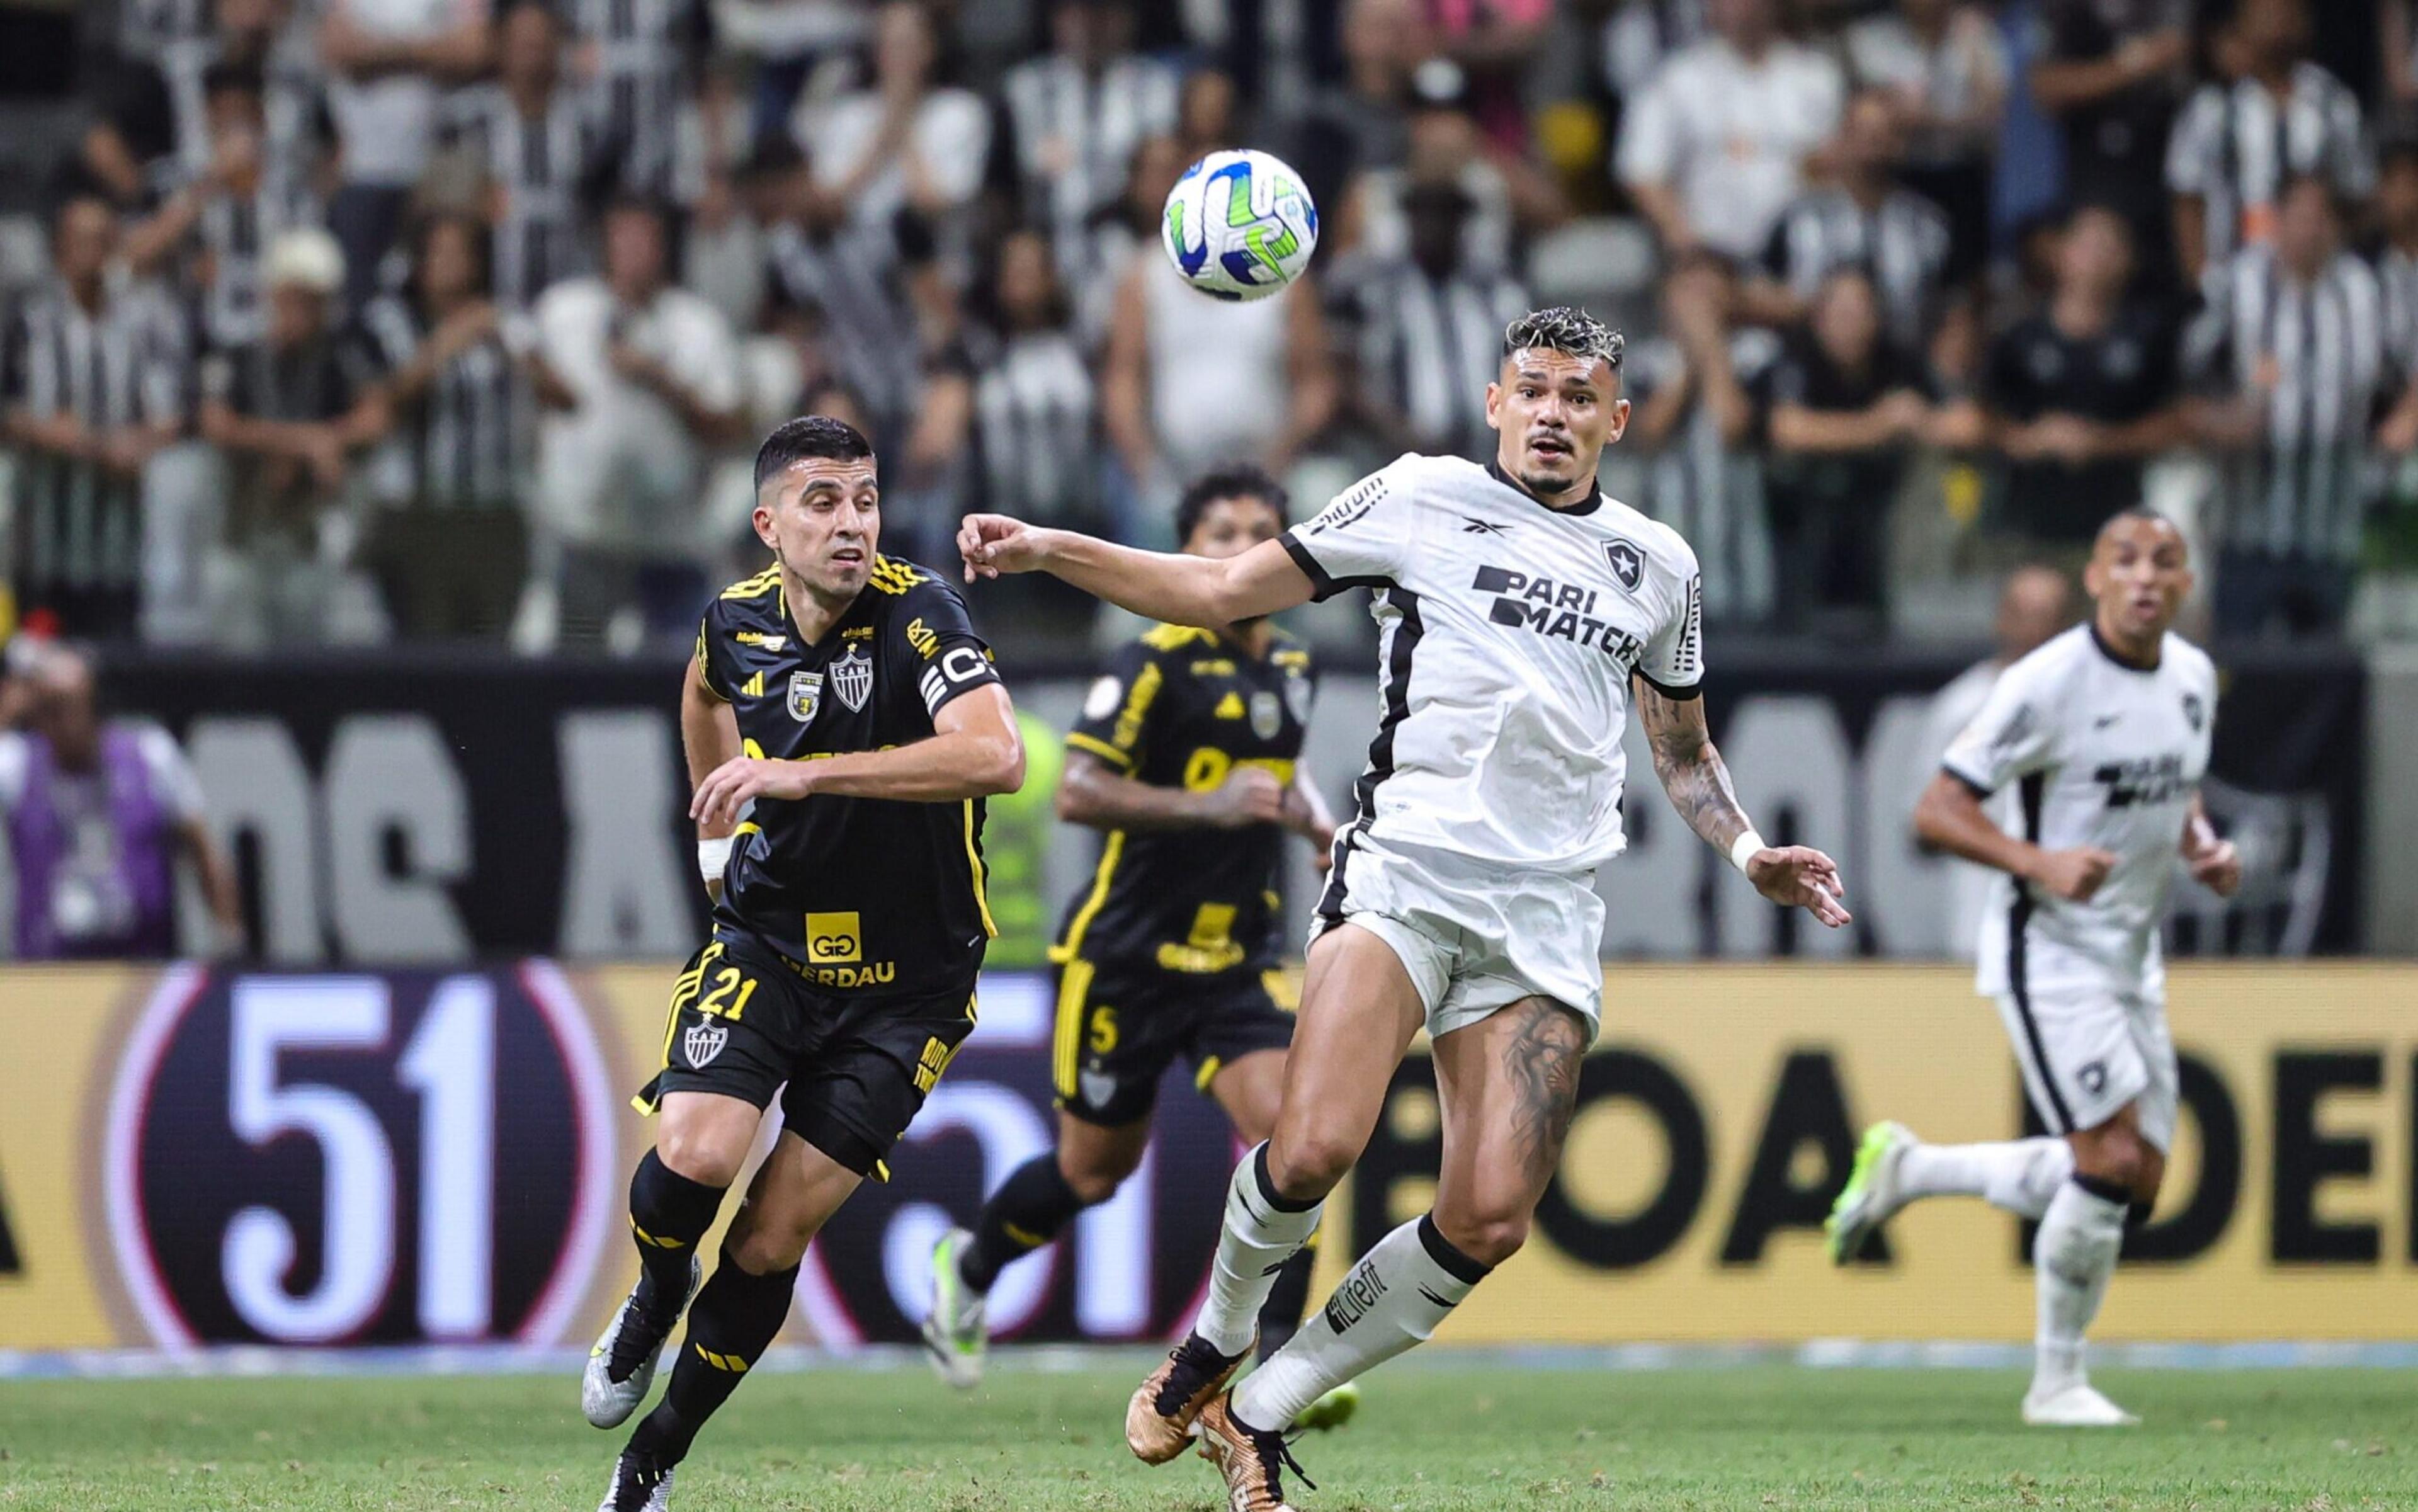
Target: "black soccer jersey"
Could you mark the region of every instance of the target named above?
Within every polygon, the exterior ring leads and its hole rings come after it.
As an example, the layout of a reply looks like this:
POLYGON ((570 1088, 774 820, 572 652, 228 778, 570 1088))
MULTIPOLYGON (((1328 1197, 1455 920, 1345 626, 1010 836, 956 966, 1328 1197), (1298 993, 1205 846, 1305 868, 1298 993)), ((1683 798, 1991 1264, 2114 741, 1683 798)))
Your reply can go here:
MULTIPOLYGON (((1144 783, 1201 792, 1221 787, 1237 765, 1258 765, 1290 785, 1300 752, 1315 681, 1310 652, 1279 631, 1264 661, 1256 661, 1232 641, 1206 630, 1161 625, 1124 649, 1092 690, 1066 743, 1144 783)), ((1146 966, 1193 975, 1265 969, 1278 957, 1278 875, 1284 832, 1271 822, 1234 829, 1113 832, 1107 837, 1093 883, 1072 905, 1052 958, 1146 966)))
MULTIPOLYGON (((739 831, 715 914, 717 926, 745 929, 782 953, 809 985, 829 991, 903 996, 972 983, 994 929, 985 897, 981 800, 935 803, 818 795, 798 802, 759 798, 739 831)), ((819 644, 803 644, 788 611, 776 568, 733 585, 708 606, 695 654, 703 686, 733 706, 745 755, 801 761, 896 746, 931 737, 938 710, 962 693, 1000 680, 956 592, 934 573, 895 558, 878 557, 867 587, 819 644)))

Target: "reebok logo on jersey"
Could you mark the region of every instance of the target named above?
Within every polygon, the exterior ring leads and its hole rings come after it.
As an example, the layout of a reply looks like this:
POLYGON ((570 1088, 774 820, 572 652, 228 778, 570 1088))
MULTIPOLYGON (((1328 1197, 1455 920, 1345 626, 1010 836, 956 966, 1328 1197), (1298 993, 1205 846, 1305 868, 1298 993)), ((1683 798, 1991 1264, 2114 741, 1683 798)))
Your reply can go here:
POLYGON ((2094 730, 2103 729, 2112 726, 2122 717, 2120 712, 2100 715, 2093 720, 2092 726, 2094 730))
POLYGON ((1495 624, 1527 629, 1538 634, 1597 648, 1625 666, 1633 666, 1644 653, 1642 642, 1596 615, 1599 598, 1597 590, 1575 584, 1560 584, 1548 577, 1534 577, 1516 570, 1483 565, 1476 573, 1472 587, 1479 592, 1497 595, 1487 616, 1495 624))
POLYGON ((1325 1321, 1334 1332, 1339 1335, 1366 1316, 1388 1291, 1373 1261, 1364 1260, 1354 1274, 1339 1286, 1324 1311, 1325 1321))
POLYGON ((1500 536, 1508 534, 1508 526, 1477 517, 1463 516, 1463 533, 1496 535, 1500 536))

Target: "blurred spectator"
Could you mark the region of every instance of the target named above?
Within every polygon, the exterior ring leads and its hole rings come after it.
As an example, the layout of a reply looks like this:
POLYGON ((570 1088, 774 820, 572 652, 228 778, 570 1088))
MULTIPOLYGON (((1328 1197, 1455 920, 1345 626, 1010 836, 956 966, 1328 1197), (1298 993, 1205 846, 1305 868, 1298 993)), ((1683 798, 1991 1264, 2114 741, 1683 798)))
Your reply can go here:
POLYGON ((2131 224, 2137 248, 2164 263, 2166 215, 2161 174, 2170 125, 2189 77, 2194 0, 2042 0, 2049 43, 2030 70, 2031 96, 2064 129, 2068 200, 2115 206, 2131 224))
POLYGON ((69 194, 52 219, 50 276, 16 300, 8 314, 0 362, 0 433, 19 453, 13 504, 12 557, 17 616, 47 611, 65 634, 89 638, 132 637, 136 633, 145 520, 145 472, 152 457, 183 431, 186 405, 187 353, 172 311, 127 287, 126 269, 117 262, 118 217, 99 190, 84 186, 69 194))
POLYGON ((1674 266, 1662 286, 1662 334, 1634 348, 1624 364, 1623 384, 1634 406, 1623 448, 1644 453, 1645 466, 1641 508, 1681 533, 1699 558, 1706 619, 1739 626, 1768 620, 1774 604, 1772 548, 1758 442, 1761 415, 1752 394, 1780 353, 1780 339, 1768 328, 1733 326, 1739 297, 1733 267, 1717 253, 1701 249, 1674 266))
POLYGON ((309 229, 287 232, 270 246, 266 264, 269 317, 261 342, 212 355, 203 365, 200 433, 229 458, 233 478, 225 553, 218 559, 212 588, 214 632, 223 645, 253 651, 274 644, 318 644, 343 634, 340 608, 354 533, 349 508, 354 455, 384 434, 388 417, 375 354, 358 328, 341 322, 337 302, 345 279, 343 253, 329 232, 309 229))
POLYGON ((1602 72, 1613 94, 1624 100, 1634 100, 1651 83, 1669 58, 1706 38, 1707 0, 1617 0, 1601 31, 1602 72))
POLYGON ((497 22, 497 76, 494 82, 460 90, 446 104, 440 130, 445 152, 458 156, 479 188, 476 201, 493 236, 493 297, 512 311, 525 310, 547 286, 587 269, 585 202, 590 197, 603 149, 581 99, 561 79, 562 36, 556 11, 543 0, 509 0, 497 22))
POLYGON ((976 482, 983 507, 1050 523, 1097 525, 1100 495, 1098 470, 1099 396, 1072 326, 1069 305, 1059 284, 1048 243, 1038 232, 1021 229, 1001 239, 990 282, 989 330, 974 344, 972 389, 972 435, 977 456, 976 482))
MULTIPOLYGON (((2214 588, 2217 626, 2227 634, 2324 634, 2339 631, 2348 603, 2369 491, 2370 429, 2378 402, 2395 381, 2387 352, 2382 296, 2373 270, 2342 248, 2337 208, 2326 179, 2306 175, 2288 180, 2282 191, 2272 245, 2246 248, 2211 274, 2206 312, 2193 335, 2194 359, 2216 397, 2202 412, 2202 438, 2226 450, 2226 521, 2214 588)), ((2407 405, 2395 432, 2409 433, 2407 405)))
POLYGON ((873 412, 875 445, 885 449, 909 416, 919 357, 913 318, 897 287, 898 248, 892 225, 865 225, 850 220, 846 204, 817 186, 811 168, 788 138, 761 142, 751 159, 749 176, 765 225, 769 281, 773 299, 809 313, 823 363, 862 398, 873 412))
POLYGON ((1120 285, 1101 379, 1106 427, 1142 515, 1126 523, 1127 539, 1165 539, 1179 482, 1212 466, 1251 459, 1278 473, 1326 425, 1337 409, 1338 389, 1313 272, 1280 292, 1252 302, 1229 303, 1204 298, 1185 281, 1155 245, 1138 248, 1120 285))
POLYGON ((938 85, 942 48, 926 0, 890 0, 876 12, 871 86, 800 113, 798 138, 812 145, 818 189, 848 210, 859 226, 886 232, 901 207, 910 207, 935 224, 950 226, 979 191, 992 134, 989 115, 979 96, 963 89, 938 85))
POLYGON ((1507 275, 1471 270, 1464 260, 1464 229, 1473 208, 1467 194, 1450 182, 1414 185, 1404 196, 1410 244, 1406 258, 1364 261, 1348 274, 1336 274, 1351 334, 1343 401, 1360 423, 1376 434, 1389 455, 1410 451, 1486 459, 1493 454, 1493 435, 1486 420, 1485 389, 1500 365, 1504 330, 1529 307, 1525 291, 1507 275))
POLYGON ((1931 200, 1897 186, 1891 175, 1901 149, 1895 118, 1883 93, 1866 89, 1849 100, 1835 151, 1835 183, 1800 196, 1781 215, 1763 252, 1764 277, 1749 286, 1752 315, 1767 324, 1784 325, 1802 318, 1828 276, 1844 267, 1859 266, 1868 270, 1881 293, 1888 321, 1887 337, 1904 356, 1921 357, 1945 308, 1951 237, 1946 215, 1931 200))
POLYGON ((1624 119, 1616 160, 1617 174, 1672 253, 1703 244, 1739 259, 1761 252, 1779 214, 1803 187, 1807 161, 1836 130, 1845 90, 1839 68, 1829 56, 1790 41, 1778 31, 1776 0, 1706 0, 1713 35, 1671 57, 1624 119))
MULTIPOLYGON (((1934 695, 1926 714, 1922 749, 1928 771, 1936 771, 1947 749, 1980 712, 2003 670, 2070 626, 2074 619, 2071 581, 2066 573, 2049 566, 2031 563, 2008 575, 1999 596, 1994 625, 1994 655, 1968 667, 1934 695)), ((1948 873, 1945 945, 1951 957, 1967 961, 1975 957, 1983 914, 1993 906, 1998 871, 1975 863, 1946 857, 1948 873)), ((2007 833, 2020 832, 2019 787, 2011 783, 1984 801, 1984 808, 2007 833)))
POLYGON ((1519 159, 1491 153, 1467 106, 1467 81, 1457 64, 1431 58, 1414 71, 1408 124, 1408 154, 1400 168, 1370 171, 1356 179, 1344 218, 1352 233, 1338 237, 1338 247, 1385 261, 1400 261, 1409 256, 1409 226, 1404 199, 1413 185, 1448 185, 1459 189, 1469 202, 1462 257, 1465 267, 1482 272, 1508 271, 1514 259, 1515 234, 1521 224, 1538 228, 1559 220, 1566 211, 1551 180, 1519 159))
POLYGON ((122 0, 116 8, 117 49, 127 58, 154 62, 169 45, 207 34, 211 7, 208 0, 122 0))
POLYGON ((1194 69, 1184 78, 1179 94, 1176 135, 1188 163, 1215 151, 1232 147, 1241 144, 1236 120, 1236 87, 1232 76, 1214 68, 1194 69))
POLYGON ((1051 52, 1010 68, 1001 84, 1002 110, 994 148, 995 176, 1021 206, 1019 220, 1043 227, 1051 237, 1065 286, 1079 287, 1090 278, 1116 278, 1117 269, 1087 267, 1081 260, 1090 248, 1081 232, 1094 212, 1117 199, 1126 186, 1128 162, 1144 138, 1176 130, 1180 84, 1172 69, 1127 52, 1133 23, 1129 8, 1113 0, 1052 0, 1049 10, 1051 52))
POLYGON ((650 632, 675 633, 693 617, 704 582, 696 505, 704 466, 712 452, 747 438, 734 337, 718 312, 696 295, 669 283, 668 230, 660 206, 624 197, 605 211, 602 275, 568 281, 546 290, 535 308, 537 382, 555 408, 541 427, 539 496, 561 556, 552 574, 559 638, 564 644, 634 649, 650 632))
POLYGON ((1779 622, 1785 628, 1875 634, 1883 628, 1886 532, 1910 447, 1937 439, 1938 424, 1920 370, 1886 342, 1875 286, 1862 270, 1846 267, 1831 273, 1817 291, 1805 328, 1791 340, 1768 377, 1771 457, 1767 471, 1767 494, 1773 535, 1779 622))
POLYGON ((1844 37, 1848 68, 1856 82, 1884 89, 1905 143, 1904 177, 1910 186, 1934 200, 1948 215, 1955 246, 1952 265, 1961 276, 1977 267, 1987 251, 1992 167, 2007 94, 2009 65, 1996 22, 1985 6, 1959 0, 1897 0, 1894 8, 1853 23, 1844 37))
POLYGON ((1075 328, 1088 355, 1104 351, 1121 284, 1118 274, 1129 266, 1138 249, 1162 247, 1160 224, 1165 200, 1189 161, 1174 136, 1163 134, 1147 138, 1135 153, 1124 196, 1113 206, 1094 214, 1084 232, 1091 247, 1082 257, 1070 259, 1053 251, 1062 270, 1071 262, 1104 271, 1084 284, 1067 285, 1061 277, 1061 288, 1067 294, 1075 313, 1075 328))
POLYGON ((627 193, 664 201, 673 194, 678 124, 683 103, 696 92, 712 31, 707 0, 563 0, 576 46, 575 74, 588 87, 588 113, 605 141, 607 157, 619 167, 615 181, 627 193))
POLYGON ((2418 134, 2392 137, 2381 148, 2375 210, 2381 241, 2378 250, 2377 269, 2383 297, 2389 355, 2405 382, 2418 376, 2418 134))
POLYGON ((467 217, 436 217, 420 226, 406 288, 371 302, 363 320, 390 371, 384 389, 396 433, 390 455, 400 476, 391 480, 366 554, 390 619, 400 635, 500 637, 510 624, 528 573, 528 542, 520 504, 528 485, 535 407, 522 360, 508 342, 488 283, 485 228, 467 217))
POLYGON ((268 178, 307 192, 321 193, 320 168, 334 139, 314 40, 290 0, 220 0, 194 12, 206 24, 163 39, 153 51, 120 60, 101 92, 99 117, 88 128, 81 148, 85 166, 125 206, 207 174, 221 153, 208 76, 215 70, 243 70, 252 77, 260 102, 259 154, 268 178))
POLYGON ((1521 77, 1549 38, 1553 9, 1553 0, 1424 0, 1432 39, 1444 55, 1468 71, 1472 80, 1472 113, 1488 140, 1504 152, 1519 153, 1528 145, 1527 117, 1521 97, 1521 77))
POLYGON ((2418 103, 2418 25, 2413 25, 2413 0, 2377 0, 2378 48, 2380 59, 2380 71, 2387 97, 2384 106, 2405 112, 2418 103))
POLYGON ((18 960, 167 958, 180 954, 176 910, 178 863, 190 863, 210 912, 215 953, 240 950, 245 933, 236 878, 227 855, 208 830, 199 779, 174 738, 154 723, 100 717, 90 658, 64 645, 12 645, 0 745, 0 816, 5 816, 15 902, 14 955, 18 960))
POLYGON ((330 73, 329 100, 340 138, 343 183, 329 202, 328 222, 346 259, 345 310, 357 310, 378 285, 383 262, 398 237, 409 198, 434 151, 444 89, 480 75, 490 65, 492 45, 488 0, 327 0, 318 37, 320 58, 330 73))
POLYGON ((2011 529, 2060 561, 2077 562, 2106 517, 2140 501, 2142 464, 2184 437, 2174 334, 2162 310, 2129 297, 2134 263, 2129 223, 2115 210, 2088 206, 2072 215, 2055 247, 2055 286, 2043 310, 1999 337, 1986 360, 1982 390, 1996 444, 2009 459, 2005 516, 2011 529))
POLYGON ((2179 262, 2186 284, 2196 286, 2210 265, 2223 263, 2242 247, 2264 244, 2273 237, 2279 189, 2297 175, 2323 176, 2344 197, 2363 197, 2372 190, 2374 176, 2364 141, 2359 102, 2350 90, 2308 57, 2310 24, 2304 0, 2240 0, 2217 51, 2241 69, 2240 78, 2204 84, 2189 100, 2178 121, 2166 160, 2166 182, 2174 196, 2174 228, 2179 262))
POLYGON ((257 343, 265 332, 267 314, 260 266, 267 247, 287 231, 318 227, 325 212, 309 176, 279 168, 268 153, 261 76, 253 66, 219 62, 203 74, 210 157, 206 170, 187 176, 180 159, 162 163, 160 177, 175 180, 173 190, 127 237, 128 261, 138 270, 149 272, 164 266, 196 309, 200 331, 212 347, 233 347, 257 343))
POLYGON ((1355 174, 1400 166, 1409 152, 1405 102, 1420 31, 1416 0, 1344 0, 1339 20, 1339 43, 1346 70, 1339 88, 1318 90, 1308 102, 1287 148, 1287 160, 1300 174, 1316 205, 1339 207, 1345 203, 1345 188, 1355 174))

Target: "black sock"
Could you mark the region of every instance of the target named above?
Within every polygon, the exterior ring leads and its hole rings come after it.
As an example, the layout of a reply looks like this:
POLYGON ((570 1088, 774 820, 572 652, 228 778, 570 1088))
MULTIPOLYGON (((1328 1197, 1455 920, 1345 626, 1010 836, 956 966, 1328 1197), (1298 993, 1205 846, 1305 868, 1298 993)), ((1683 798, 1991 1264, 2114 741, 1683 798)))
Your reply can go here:
POLYGON ((987 1292, 1005 1265, 1050 1242, 1085 1205, 1065 1180, 1054 1151, 1038 1155, 1018 1168, 986 1202, 974 1224, 974 1242, 959 1261, 960 1277, 974 1290, 987 1292))
POLYGON ((675 1317, 689 1286, 691 1256, 717 1216, 726 1190, 706 1185, 672 1171, 650 1149, 637 1165, 629 1192, 632 1229, 642 1268, 638 1297, 641 1308, 661 1320, 666 1311, 675 1317))
POLYGON ((1259 1330, 1257 1359, 1263 1363, 1283 1346, 1298 1329, 1309 1302, 1310 1284, 1319 1245, 1319 1232, 1314 1231, 1308 1241, 1282 1264, 1258 1317, 1259 1330))
POLYGON ((800 1267, 761 1276, 742 1271, 726 1248, 714 1272, 689 1310, 689 1323, 663 1400, 635 1429, 625 1452, 658 1467, 676 1464, 686 1453, 696 1432, 761 1357, 788 1312, 800 1267))

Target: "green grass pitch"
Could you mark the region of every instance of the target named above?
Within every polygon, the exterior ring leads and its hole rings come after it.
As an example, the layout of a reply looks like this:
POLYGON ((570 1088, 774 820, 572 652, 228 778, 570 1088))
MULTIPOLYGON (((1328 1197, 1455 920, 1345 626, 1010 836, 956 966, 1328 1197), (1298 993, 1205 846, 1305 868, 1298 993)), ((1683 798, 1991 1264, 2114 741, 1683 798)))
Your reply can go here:
MULTIPOLYGON (((1360 1418, 1339 1433, 1308 1436, 1295 1450, 1322 1489, 1296 1493, 1306 1512, 1407 1512, 1426 1508, 1676 1509, 1680 1508, 2278 1508, 2303 1512, 2418 1507, 2418 1371, 2102 1372, 2101 1383, 2149 1420, 2140 1430, 2091 1433, 2027 1432, 2014 1420, 2023 1378, 2010 1372, 1739 1367, 1633 1372, 1458 1367, 1441 1351, 1373 1376, 1360 1418)), ((590 1430, 577 1416, 575 1379, 473 1377, 0 1382, 0 1508, 125 1512, 593 1508, 621 1435, 590 1430)), ((1067 1372, 999 1369, 981 1392, 955 1397, 918 1370, 772 1373, 748 1382, 705 1434, 677 1487, 677 1509, 999 1512, 1219 1508, 1223 1499, 1206 1466, 1192 1457, 1154 1471, 1130 1460, 1120 1440, 1122 1402, 1146 1360, 1067 1372)))

